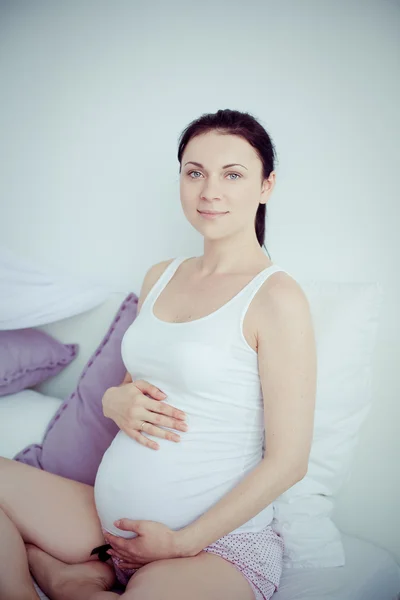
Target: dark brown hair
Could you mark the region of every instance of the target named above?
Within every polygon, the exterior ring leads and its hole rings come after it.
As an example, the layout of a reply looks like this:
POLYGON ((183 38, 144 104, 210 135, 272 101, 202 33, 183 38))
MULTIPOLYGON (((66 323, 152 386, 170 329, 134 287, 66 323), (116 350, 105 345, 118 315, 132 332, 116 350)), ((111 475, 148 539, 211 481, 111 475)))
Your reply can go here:
MULTIPOLYGON (((190 123, 179 136, 178 159, 180 166, 179 173, 180 171, 183 152, 190 139, 198 135, 206 133, 212 130, 216 130, 222 134, 238 135, 247 140, 250 145, 255 149, 262 163, 262 178, 266 179, 274 169, 276 158, 276 152, 272 141, 269 135, 262 125, 249 113, 226 109, 213 113, 205 114, 190 123)), ((255 219, 255 232, 260 246, 264 246, 265 234, 266 204, 259 203, 255 219)))

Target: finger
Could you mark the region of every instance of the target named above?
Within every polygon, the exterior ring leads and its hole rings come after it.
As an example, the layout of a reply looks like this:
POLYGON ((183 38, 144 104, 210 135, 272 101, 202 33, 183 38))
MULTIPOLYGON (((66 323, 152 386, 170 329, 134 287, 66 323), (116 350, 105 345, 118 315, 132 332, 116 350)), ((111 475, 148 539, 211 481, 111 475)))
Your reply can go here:
POLYGON ((123 531, 127 531, 138 534, 132 538, 126 538, 118 537, 118 543, 128 545, 132 545, 133 541, 137 536, 142 534, 143 530, 143 526, 146 526, 146 523, 143 522, 143 520, 136 520, 125 518, 121 518, 114 522, 115 527, 123 531))
POLYGON ((110 556, 115 558, 119 560, 131 561, 133 556, 125 552, 113 550, 108 550, 107 553, 110 556))
POLYGON ((132 383, 143 393, 147 393, 152 397, 156 399, 163 399, 168 396, 161 390, 155 386, 146 381, 142 380, 136 380, 132 383))
POLYGON ((127 568, 139 568, 145 564, 145 562, 133 556, 124 557, 120 556, 119 556, 115 553, 113 557, 113 561, 119 568, 122 564, 129 565, 131 566, 127 568))
POLYGON ((159 450, 160 447, 159 444, 148 438, 142 433, 137 431, 137 430, 128 429, 124 429, 124 432, 139 443, 144 446, 154 450, 159 450))
POLYGON ((166 427, 182 431, 187 431, 188 427, 184 421, 175 419, 158 413, 147 410, 143 419, 144 420, 153 424, 159 427, 166 427))
POLYGON ((169 417, 180 420, 186 420, 186 415, 184 411, 179 410, 165 402, 160 402, 146 397, 146 401, 143 406, 148 410, 157 413, 163 414, 169 417))
POLYGON ((116 555, 120 554, 131 560, 134 558, 134 551, 133 553, 131 547, 128 542, 129 541, 124 538, 119 537, 110 535, 107 541, 113 547, 107 551, 112 555, 116 555))
POLYGON ((168 430, 157 427, 146 421, 143 424, 142 429, 142 433, 143 433, 169 440, 177 443, 181 441, 181 439, 179 435, 175 433, 168 430))

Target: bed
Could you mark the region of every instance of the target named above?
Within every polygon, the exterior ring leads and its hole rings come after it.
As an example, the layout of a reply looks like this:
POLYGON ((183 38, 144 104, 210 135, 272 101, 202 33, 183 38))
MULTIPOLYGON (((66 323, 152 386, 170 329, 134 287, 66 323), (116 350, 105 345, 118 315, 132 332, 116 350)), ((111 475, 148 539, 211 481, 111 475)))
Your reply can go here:
POLYGON ((273 596, 273 600, 320 600, 326 598, 330 600, 400 600, 400 569, 396 562, 387 551, 369 542, 348 535, 342 534, 346 558, 346 565, 341 567, 318 569, 288 569, 284 570, 279 591, 273 596))
MULTIPOLYGON (((344 567, 310 569, 302 568, 284 568, 279 590, 274 596, 273 600, 400 600, 400 568, 391 554, 386 550, 369 541, 342 533, 346 561, 344 567)), ((2 397, 0 404, 0 455, 11 458, 16 451, 28 442, 40 439, 48 420, 61 403, 60 399, 41 394, 32 390, 25 390, 11 397, 2 397), (29 427, 25 428, 21 426, 21 415, 24 415, 24 423, 29 423, 29 427), (10 431, 15 432, 11 436, 10 431)), ((48 598, 37 588, 41 599, 48 598)))
MULTIPOLYGON (((81 303, 77 306, 71 300, 82 297, 74 287, 69 298, 70 319, 66 314, 44 316, 43 293, 36 313, 32 314, 31 301, 28 309, 20 310, 13 321, 13 308, 15 304, 10 295, 9 313, 2 329, 11 329, 42 325, 43 330, 64 342, 78 342, 80 347, 78 358, 59 374, 38 386, 35 391, 27 389, 13 396, 0 398, 0 456, 12 457, 20 450, 29 444, 41 442, 49 420, 77 383, 86 362, 102 339, 106 327, 114 316, 122 295, 115 295, 103 304, 101 293, 89 298, 90 302, 83 313, 81 303), (87 310, 96 304, 100 304, 96 309, 87 310), (29 312, 28 322, 24 317, 29 312)), ((358 537, 341 532, 344 554, 344 566, 317 568, 291 568, 285 565, 278 592, 273 596, 274 600, 400 600, 400 568, 391 552, 368 539, 367 533, 358 537)), ((375 301, 370 303, 368 299, 371 289, 366 286, 365 293, 356 286, 340 284, 316 284, 307 288, 315 310, 314 316, 320 341, 320 372, 325 363, 329 367, 325 379, 331 382, 333 378, 333 364, 338 353, 335 345, 336 337, 342 338, 349 322, 353 330, 362 306, 365 314, 358 322, 360 344, 350 348, 343 360, 347 369, 345 378, 338 362, 336 378, 341 386, 345 380, 348 390, 354 390, 354 397, 363 399, 360 409, 365 413, 364 396, 370 396, 370 390, 361 385, 369 364, 352 365, 352 357, 360 356, 366 340, 372 339, 370 334, 364 335, 369 322, 375 323, 375 301), (354 381, 347 378, 350 363, 354 372, 361 373, 363 379, 354 381), (321 361, 329 337, 332 352, 321 361)), ((347 437, 336 440, 336 448, 343 448, 348 439, 357 437, 358 432, 344 431, 343 423, 340 419, 338 401, 339 395, 334 389, 331 394, 336 412, 329 412, 329 420, 333 428, 347 437)), ((335 496, 344 479, 341 474, 330 493, 335 496)), ((388 510, 392 509, 392 522, 398 512, 395 504, 391 498, 388 510)), ((58 305, 52 295, 48 303, 50 308, 58 305)), ((321 544, 321 558, 326 549, 327 544, 321 544)), ((316 497, 323 496, 318 489, 315 493, 316 497)), ((38 590, 42 600, 47 597, 38 590)), ((324 459, 329 460, 330 448, 324 459)), ((346 465, 352 457, 346 456, 346 465)), ((38 287, 48 290, 49 285, 38 287)))

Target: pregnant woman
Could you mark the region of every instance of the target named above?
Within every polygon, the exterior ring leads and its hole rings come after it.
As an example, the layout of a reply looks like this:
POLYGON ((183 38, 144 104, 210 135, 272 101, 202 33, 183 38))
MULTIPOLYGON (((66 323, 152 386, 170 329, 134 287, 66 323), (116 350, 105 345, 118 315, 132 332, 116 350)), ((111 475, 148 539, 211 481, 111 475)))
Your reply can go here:
POLYGON ((123 385, 109 390, 104 396, 105 414, 116 421, 121 428, 101 461, 94 488, 5 459, 0 462, 0 596, 2 600, 30 600, 36 597, 27 565, 51 600, 103 600, 120 598, 111 589, 116 579, 126 587, 122 597, 127 600, 269 600, 278 586, 282 568, 283 541, 272 529, 273 501, 305 475, 311 446, 316 388, 316 348, 309 306, 301 287, 289 274, 269 260, 263 252, 266 203, 275 185, 274 148, 268 133, 250 114, 224 109, 191 122, 180 138, 179 150, 181 207, 189 223, 205 238, 202 257, 179 257, 154 265, 146 275, 141 290, 137 317, 122 339, 122 356, 128 373, 123 385))

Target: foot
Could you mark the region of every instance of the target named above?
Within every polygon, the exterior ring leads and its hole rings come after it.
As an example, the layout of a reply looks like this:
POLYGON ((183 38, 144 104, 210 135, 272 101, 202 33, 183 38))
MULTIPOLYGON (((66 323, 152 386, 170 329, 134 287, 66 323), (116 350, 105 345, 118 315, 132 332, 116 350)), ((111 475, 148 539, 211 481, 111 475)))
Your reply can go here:
POLYGON ((81 564, 69 565, 53 557, 34 545, 26 544, 26 548, 30 570, 40 588, 53 600, 88 600, 92 594, 109 590, 115 581, 114 571, 109 565, 96 561, 89 561, 81 564))

